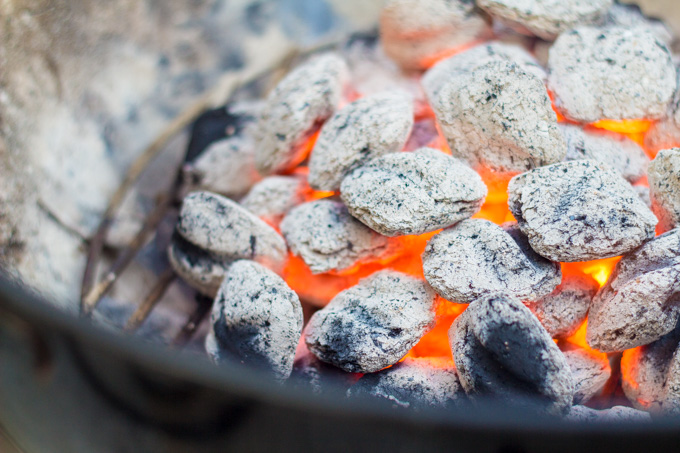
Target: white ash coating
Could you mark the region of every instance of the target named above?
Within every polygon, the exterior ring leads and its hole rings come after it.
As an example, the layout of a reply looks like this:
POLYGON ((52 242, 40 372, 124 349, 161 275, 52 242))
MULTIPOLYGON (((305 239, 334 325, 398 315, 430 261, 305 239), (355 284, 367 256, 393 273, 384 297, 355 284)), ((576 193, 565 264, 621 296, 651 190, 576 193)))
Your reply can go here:
POLYGON ((359 381, 348 390, 347 395, 353 397, 364 395, 388 400, 396 407, 414 408, 433 407, 440 407, 449 408, 454 407, 466 397, 465 393, 460 384, 453 362, 430 358, 414 358, 408 357, 402 361, 386 369, 373 373, 364 375, 359 381))
POLYGON ((436 149, 423 148, 414 152, 392 153, 375 159, 366 165, 357 169, 344 179, 341 186, 341 196, 352 216, 379 233, 388 236, 420 234, 450 226, 475 214, 480 208, 487 194, 487 189, 479 175, 464 163, 436 149))
POLYGON ((608 12, 603 25, 612 26, 612 25, 625 27, 630 29, 641 28, 655 35, 661 41, 670 46, 674 38, 671 30, 660 20, 649 18, 641 12, 639 7, 634 5, 626 5, 618 3, 614 3, 608 12))
POLYGON ((645 205, 652 210, 651 196, 649 187, 644 185, 634 185, 633 187, 636 192, 645 205))
POLYGON ((202 294, 214 298, 230 266, 231 260, 220 257, 205 251, 195 246, 176 234, 168 247, 168 258, 173 269, 182 280, 202 294))
POLYGON ((384 3, 380 18, 380 35, 383 48, 386 54, 404 69, 411 70, 418 70, 426 68, 430 62, 446 52, 483 38, 490 38, 491 29, 486 19, 476 11, 474 2, 466 0, 430 0, 426 2, 419 0, 388 0, 384 3))
POLYGON ((632 184, 640 180, 646 173, 649 160, 644 150, 636 143, 623 135, 602 130, 594 131, 588 131, 572 124, 559 124, 567 145, 567 151, 565 160, 569 161, 586 159, 590 159, 610 166, 615 169, 628 181, 632 184))
POLYGON ((599 285, 597 281, 589 277, 577 275, 565 275, 560 284, 552 293, 533 302, 527 302, 526 304, 553 338, 566 338, 575 333, 586 318, 592 299, 599 289, 599 285))
POLYGON ((666 45, 652 34, 640 28, 610 27, 579 27, 560 36, 550 50, 549 65, 549 86, 556 96, 555 102, 560 111, 573 120, 590 123, 602 119, 616 120, 644 118, 658 119, 663 117, 676 89, 676 70, 666 45))
POLYGON ((460 381, 466 392, 471 395, 495 395, 510 398, 533 396, 540 397, 547 410, 553 413, 564 413, 571 407, 575 386, 569 366, 564 356, 547 332, 529 310, 516 298, 501 294, 493 294, 479 299, 470 305, 455 321, 449 332, 450 342, 460 381))
POLYGON ((394 251, 393 243, 386 237, 375 232, 351 216, 345 205, 339 201, 323 199, 302 204, 292 209, 281 222, 280 227, 291 251, 302 258, 313 273, 321 273, 333 270, 342 270, 361 262, 383 257, 394 251))
POLYGON ((217 347, 217 354, 212 354, 214 360, 218 363, 226 357, 230 357, 241 362, 270 370, 276 379, 284 380, 291 374, 296 348, 302 333, 303 321, 302 308, 298 297, 278 275, 261 265, 252 261, 241 260, 232 264, 221 286, 214 303, 211 315, 211 320, 214 336, 213 347, 217 347))
POLYGON ((577 405, 585 403, 601 392, 611 375, 611 369, 609 361, 606 357, 599 356, 579 347, 575 347, 562 351, 571 371, 575 385, 575 390, 573 400, 573 404, 577 405))
POLYGON ((680 336, 680 329, 676 327, 672 331, 656 341, 647 345, 624 351, 621 360, 622 387, 626 396, 635 408, 655 413, 667 411, 666 403, 667 385, 671 365, 676 358, 680 336))
POLYGON ((194 192, 184 198, 177 225, 177 232, 183 236, 186 240, 199 247, 216 255, 234 259, 252 259, 273 266, 280 266, 285 260, 287 256, 287 251, 284 239, 269 225, 233 201, 219 195, 208 192, 194 192))
POLYGON ((666 414, 677 416, 680 412, 680 347, 674 353, 669 365, 665 384, 665 393, 663 401, 663 409, 666 414))
POLYGON ((233 102, 228 106, 229 114, 238 118, 236 128, 225 131, 230 136, 212 143, 196 158, 189 168, 189 174, 184 176, 190 179, 192 186, 198 190, 204 190, 221 194, 230 198, 240 198, 261 178, 255 167, 255 141, 253 135, 256 119, 262 108, 262 102, 233 102))
POLYGON ((579 422, 583 423, 588 422, 619 423, 628 423, 650 422, 651 418, 650 413, 624 406, 615 406, 611 408, 602 410, 597 410, 581 405, 574 405, 564 419, 574 422, 579 422))
POLYGON ((298 345, 291 375, 288 382, 294 387, 310 389, 314 393, 318 394, 348 389, 351 386, 357 382, 361 375, 354 373, 348 373, 334 366, 325 363, 321 361, 309 351, 303 337, 298 345))
POLYGON ((436 235, 429 241, 422 257, 424 274, 427 281, 441 296, 450 301, 458 303, 470 303, 482 296, 493 293, 505 293, 526 300, 535 300, 552 292, 561 280, 561 271, 559 263, 554 263, 536 254, 529 246, 525 238, 514 225, 509 224, 502 227, 483 219, 467 219, 436 235))
POLYGON ((389 153, 399 151, 403 148, 409 137, 414 123, 413 100, 403 91, 387 91, 358 99, 341 109, 324 124, 310 156, 308 181, 311 187, 318 190, 337 190, 345 176, 373 158, 389 153))
POLYGON ((471 48, 439 62, 427 71, 423 76, 421 82, 431 102, 436 99, 441 88, 447 81, 464 73, 468 73, 484 65, 494 61, 504 61, 515 63, 527 72, 534 75, 543 81, 547 80, 547 74, 545 70, 531 54, 521 46, 497 41, 491 41, 471 48))
POLYGON ((347 65, 341 57, 333 53, 327 53, 313 58, 298 66, 281 81, 268 96, 255 130, 256 151, 255 160, 258 171, 264 175, 285 171, 297 166, 305 157, 305 143, 318 128, 320 124, 331 116, 341 101, 345 86, 349 78, 347 65))
POLYGON ((191 175, 196 181, 195 187, 199 189, 218 193, 231 198, 238 198, 244 195, 261 177, 255 167, 255 145, 252 137, 242 134, 217 141, 212 144, 196 159, 191 170, 191 175))
POLYGON ((662 231, 667 231, 676 227, 680 221, 680 148, 675 148, 660 151, 649 165, 648 177, 652 209, 658 218, 662 231))
POLYGON ((532 170, 512 178, 508 187, 509 207, 523 233, 527 235, 531 246, 537 253, 551 260, 563 262, 578 262, 617 256, 629 252, 654 236, 657 219, 628 182, 614 169, 591 160, 578 160, 550 165, 532 170))
POLYGON ((579 25, 597 24, 602 22, 614 0, 477 0, 477 4, 493 17, 500 20, 520 33, 532 34, 546 40, 553 40, 559 35, 579 25))
POLYGON ((295 176, 269 176, 253 186, 243 199, 240 200, 240 204, 246 209, 258 217, 273 224, 278 224, 287 213, 294 207, 305 201, 306 187, 304 178, 295 176))
POLYGON ((513 63, 499 60, 490 62, 470 71, 449 79, 441 88, 436 99, 431 99, 436 118, 454 156, 464 159, 473 167, 484 166, 498 172, 521 172, 537 167, 561 161, 566 153, 566 144, 557 125, 557 118, 542 80, 513 63))
POLYGON ((672 121, 676 125, 680 124, 680 62, 676 62, 676 83, 677 87, 672 100, 668 107, 668 119, 672 121))
POLYGON ((321 360, 349 372, 372 373, 398 362, 435 324, 436 308, 436 295, 426 283, 416 278, 392 270, 383 270, 363 279, 356 285, 339 293, 327 306, 313 314, 305 330, 305 341, 310 351, 321 360))
POLYGON ((604 352, 621 351, 653 342, 671 331, 676 325, 680 312, 677 295, 680 290, 680 230, 675 229, 653 239, 620 260, 607 282, 594 297, 588 316, 587 341, 590 346, 604 352))
POLYGON ((680 142, 680 68, 676 64, 677 82, 677 87, 671 103, 669 104, 666 118, 653 124, 645 136, 645 147, 652 152, 657 152, 677 146, 680 142))

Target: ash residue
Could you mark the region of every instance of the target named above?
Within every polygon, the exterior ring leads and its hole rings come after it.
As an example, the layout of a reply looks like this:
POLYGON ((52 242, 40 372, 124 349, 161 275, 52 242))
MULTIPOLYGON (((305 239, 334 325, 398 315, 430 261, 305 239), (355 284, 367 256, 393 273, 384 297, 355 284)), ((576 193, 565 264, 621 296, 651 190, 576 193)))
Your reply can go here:
POLYGON ((639 197, 636 191, 613 169, 591 160, 578 160, 538 168, 514 177, 508 186, 509 208, 517 220, 521 229, 528 237, 532 248, 541 255, 552 260, 564 262, 585 261, 616 256, 629 252, 654 236, 654 229, 657 219, 639 197))
POLYGON ((331 116, 341 101, 349 75, 347 65, 341 57, 332 53, 315 57, 291 71, 275 88, 267 98, 255 131, 256 141, 255 159, 258 170, 265 175, 292 169, 304 159, 304 144, 317 129, 319 124, 331 116))
POLYGON ((308 183, 317 190, 339 190, 342 179, 353 170, 366 163, 373 158, 389 153, 399 151, 404 147, 413 126, 413 100, 405 93, 397 91, 380 93, 359 99, 340 110, 324 124, 310 157, 308 183))
POLYGON ((472 302, 481 296, 493 293, 505 293, 527 300, 535 300, 552 292, 562 279, 559 263, 554 263, 536 254, 528 245, 525 239, 515 226, 509 226, 505 229, 486 220, 478 219, 465 220, 433 237, 429 242, 423 254, 423 266, 425 277, 432 287, 443 297, 453 302, 464 303, 472 302))
POLYGON ((342 181, 341 196, 353 216, 374 230, 386 236, 393 236, 409 234, 420 234, 449 226, 473 215, 479 210, 488 191, 479 175, 462 162, 433 148, 424 148, 411 153, 394 153, 383 156, 356 170, 342 181))
POLYGON ((663 117, 676 89, 676 72, 671 55, 665 44, 652 34, 640 28, 608 27, 579 27, 560 36, 550 50, 549 65, 549 86, 556 96, 555 105, 568 117, 580 122, 593 122, 602 119, 658 119, 663 117))
POLYGON ((195 192, 184 198, 177 226, 177 230, 186 240, 199 247, 216 255, 233 259, 252 259, 268 263, 274 266, 281 265, 286 258, 286 245, 284 239, 270 226, 233 201, 209 192, 195 192))
POLYGON ((546 40, 553 40, 559 35, 579 25, 598 24, 604 20, 613 2, 612 0, 478 0, 477 4, 493 17, 508 25, 521 33, 532 34, 546 40))
POLYGON ((649 166, 648 178, 650 191, 650 196, 653 211, 659 219, 660 226, 663 231, 667 231, 677 226, 680 221, 680 148, 674 148, 660 151, 649 166))
POLYGON ((365 395, 390 401, 396 407, 412 408, 419 409, 425 407, 440 407, 453 408, 465 398, 465 393, 459 382, 455 367, 451 361, 447 362, 441 359, 427 358, 413 358, 409 357, 387 369, 374 373, 364 375, 357 383, 348 390, 348 396, 353 397, 365 395))
POLYGON ((216 362, 220 363, 226 357, 270 370, 275 378, 283 380, 291 374, 296 348, 301 335, 303 324, 302 309, 298 297, 279 276, 258 263, 242 260, 232 265, 216 297, 211 316, 213 338, 209 339, 208 351, 216 362))
POLYGON ((394 251, 389 239, 373 231, 351 216, 342 202, 327 199, 305 203, 292 209, 281 223, 281 230, 292 252, 302 258, 314 274, 347 268, 357 263, 383 257, 394 251))
POLYGON ((680 316, 680 308, 677 295, 680 289, 680 230, 675 229, 653 239, 621 259, 607 282, 596 295, 591 305, 588 321, 587 340, 590 346, 605 352, 620 351, 653 342, 668 333, 675 327, 680 316))
POLYGON ((321 360, 349 372, 373 373, 397 362, 435 325, 436 295, 426 283, 413 277, 395 271, 383 270, 360 281, 358 285, 341 292, 324 308, 313 315, 305 330, 306 342, 311 352, 321 360))
POLYGON ((529 310, 518 300, 513 297, 497 294, 474 301, 454 323, 449 333, 450 342, 461 383, 468 394, 476 396, 495 395, 508 399, 539 398, 549 412, 563 414, 571 408, 575 385, 569 366, 564 356, 547 332, 529 310))
POLYGON ((636 143, 623 135, 612 133, 602 130, 585 130, 577 126, 568 124, 561 124, 560 128, 567 144, 566 161, 589 159, 608 165, 617 170, 631 184, 635 183, 645 176, 649 160, 644 150, 636 143))
POLYGON ((497 172, 521 172, 537 167, 561 161, 566 154, 566 145, 557 125, 557 120, 542 80, 516 64, 506 61, 492 61, 471 71, 451 77, 440 89, 436 98, 430 100, 442 131, 454 156, 462 158, 474 167, 485 166, 497 172))

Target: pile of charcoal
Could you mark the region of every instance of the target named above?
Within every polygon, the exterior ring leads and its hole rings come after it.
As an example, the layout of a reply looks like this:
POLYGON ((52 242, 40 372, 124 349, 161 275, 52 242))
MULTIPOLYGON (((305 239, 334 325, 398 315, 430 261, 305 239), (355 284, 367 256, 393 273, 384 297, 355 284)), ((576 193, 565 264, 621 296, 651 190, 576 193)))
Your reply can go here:
POLYGON ((348 396, 367 395, 388 400, 398 407, 451 407, 489 397, 513 403, 530 402, 542 411, 575 420, 646 420, 653 414, 680 413, 680 243, 680 149, 654 148, 680 132, 680 93, 676 68, 669 46, 673 37, 662 24, 610 0, 433 0, 389 0, 382 13, 380 43, 351 42, 336 51, 312 55, 287 74, 264 99, 234 102, 222 112, 231 127, 219 130, 220 140, 207 140, 185 168, 194 190, 184 199, 168 255, 175 272, 200 293, 214 299, 206 350, 217 364, 245 362, 274 377, 322 392, 330 386, 344 386, 348 396), (446 356, 415 354, 414 347, 437 327, 448 307, 458 304, 462 313, 451 322, 446 356), (609 276, 599 282, 589 273, 573 272, 573 264, 622 256, 609 276), (303 289, 293 288, 288 278, 293 260, 309 275, 303 289), (308 296, 337 281, 350 282, 326 299, 308 296), (630 123, 648 126, 636 137, 616 128, 630 123), (571 340, 587 321, 586 343, 571 340), (608 407, 592 403, 619 392, 608 407), (424 238, 417 254, 411 248, 416 238, 424 238), (494 209, 505 216, 487 215, 494 209))

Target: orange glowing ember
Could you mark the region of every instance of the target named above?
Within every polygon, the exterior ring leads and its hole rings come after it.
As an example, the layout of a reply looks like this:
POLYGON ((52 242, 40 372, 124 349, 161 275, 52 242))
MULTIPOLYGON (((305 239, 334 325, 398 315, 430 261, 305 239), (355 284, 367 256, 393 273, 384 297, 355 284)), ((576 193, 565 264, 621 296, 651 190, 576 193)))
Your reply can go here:
POLYGON ((476 40, 454 48, 446 49, 433 54, 422 58, 419 63, 419 67, 424 69, 428 69, 432 67, 439 62, 443 60, 463 52, 484 42, 484 40, 476 40))
MULTIPOLYGON (((387 258, 360 264, 340 272, 313 274, 300 257, 291 255, 282 275, 293 290, 297 292, 301 299, 318 307, 323 307, 338 293, 357 284, 359 280, 385 268, 391 269, 424 279, 421 256, 429 239, 440 231, 415 236, 405 236, 392 239, 400 252, 387 258)), ((436 326, 412 348, 406 357, 431 358, 440 359, 450 363, 452 356, 447 333, 455 319, 467 308, 467 304, 454 304, 439 297, 436 326)), ((512 175, 497 173, 483 169, 478 171, 488 188, 488 194, 484 204, 474 218, 486 219, 498 224, 515 220, 508 208, 507 186, 512 175)), ((563 275, 585 275, 594 279, 603 287, 621 257, 615 257, 595 261, 575 263, 561 263, 563 275)), ((620 121, 602 120, 584 127, 625 135, 639 143, 643 143, 645 135, 653 124, 651 120, 640 119, 620 121)), ((564 347, 580 347, 603 360, 607 360, 606 354, 592 349, 586 341, 587 322, 584 322, 575 334, 558 343, 564 347)), ((423 59, 423 67, 430 67, 441 60, 478 44, 476 42, 423 59)), ((447 153, 452 153, 437 123, 437 137, 427 145, 447 153)), ((305 191, 305 201, 337 196, 337 192, 314 191, 308 185, 305 191)), ((434 113, 426 102, 417 110, 420 119, 434 118, 434 113)), ((554 102, 555 96, 548 91, 558 121, 573 123, 560 113, 554 102)), ((305 145, 306 155, 311 151, 318 136, 317 131, 305 145)), ((299 167, 293 173, 307 176, 309 168, 299 167)), ((637 184, 647 185, 646 179, 637 184)))
POLYGON ((411 350, 408 355, 411 357, 440 357, 452 360, 452 352, 449 343, 448 336, 448 332, 452 324, 459 315, 467 308, 468 304, 455 304, 440 298, 437 310, 437 322, 434 328, 421 339, 411 350))
POLYGON ((590 124, 592 127, 618 133, 626 136, 640 145, 644 146, 645 135, 655 122, 645 119, 617 120, 610 120, 604 119, 590 124))
POLYGON ((622 257, 612 257, 614 258, 609 258, 585 262, 571 263, 561 263, 563 275, 588 275, 595 279, 601 287, 605 284, 614 268, 620 259, 622 257))
POLYGON ((332 298, 340 292, 358 283, 360 279, 364 278, 382 269, 391 269, 424 279, 421 256, 429 239, 441 230, 416 236, 405 236, 394 238, 399 252, 383 259, 362 263, 339 272, 328 272, 314 275, 302 259, 291 254, 282 275, 292 289, 305 301, 315 306, 322 307, 328 304, 332 298))

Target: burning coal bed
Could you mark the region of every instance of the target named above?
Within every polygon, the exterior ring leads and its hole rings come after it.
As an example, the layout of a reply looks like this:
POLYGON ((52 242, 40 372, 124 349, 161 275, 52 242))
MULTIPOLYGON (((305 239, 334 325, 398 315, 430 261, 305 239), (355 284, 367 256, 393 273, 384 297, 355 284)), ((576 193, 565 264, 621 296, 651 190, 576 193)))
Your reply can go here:
POLYGON ((680 93, 668 29, 634 9, 604 0, 445 0, 389 0, 382 11, 379 43, 355 39, 336 51, 316 53, 288 72, 263 100, 237 101, 225 107, 222 127, 214 112, 197 120, 193 134, 202 134, 208 121, 221 138, 205 144, 184 168, 193 190, 184 198, 168 255, 175 273, 200 293, 214 300, 205 350, 218 365, 238 361, 255 366, 276 379, 322 392, 332 386, 344 388, 349 398, 367 394, 400 407, 450 407, 491 397, 572 420, 637 421, 680 411, 680 228, 680 148, 680 93))

